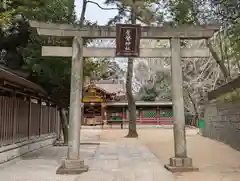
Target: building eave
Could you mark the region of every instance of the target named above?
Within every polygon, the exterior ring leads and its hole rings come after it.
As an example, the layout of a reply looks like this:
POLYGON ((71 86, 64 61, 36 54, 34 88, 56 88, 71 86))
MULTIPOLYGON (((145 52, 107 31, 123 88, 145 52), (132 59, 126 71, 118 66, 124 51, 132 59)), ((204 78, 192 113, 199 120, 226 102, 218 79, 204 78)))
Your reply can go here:
MULTIPOLYGON (((158 101, 157 102, 143 101, 136 101, 136 106, 171 106, 174 104, 170 101, 166 102, 162 102, 158 101)), ((126 106, 129 104, 126 102, 108 102, 107 101, 106 106, 126 106)))
POLYGON ((4 69, 5 68, 0 68, 0 81, 2 81, 5 88, 6 84, 11 86, 12 87, 22 88, 20 89, 24 90, 29 90, 30 92, 34 92, 41 95, 46 96, 48 95, 46 91, 40 86, 28 80, 13 73, 8 70, 4 69))

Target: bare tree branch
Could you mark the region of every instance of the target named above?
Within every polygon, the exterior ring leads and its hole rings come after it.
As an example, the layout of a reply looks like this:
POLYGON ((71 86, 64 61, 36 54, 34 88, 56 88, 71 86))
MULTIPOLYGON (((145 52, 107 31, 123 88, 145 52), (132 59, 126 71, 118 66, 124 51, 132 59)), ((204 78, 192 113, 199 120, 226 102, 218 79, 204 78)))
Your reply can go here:
POLYGON ((101 6, 96 2, 89 0, 87 2, 87 3, 91 3, 97 5, 100 9, 105 10, 119 10, 119 8, 106 8, 101 6))
POLYGON ((82 27, 84 23, 86 10, 87 4, 87 0, 83 0, 83 5, 81 14, 80 19, 80 27, 82 27))

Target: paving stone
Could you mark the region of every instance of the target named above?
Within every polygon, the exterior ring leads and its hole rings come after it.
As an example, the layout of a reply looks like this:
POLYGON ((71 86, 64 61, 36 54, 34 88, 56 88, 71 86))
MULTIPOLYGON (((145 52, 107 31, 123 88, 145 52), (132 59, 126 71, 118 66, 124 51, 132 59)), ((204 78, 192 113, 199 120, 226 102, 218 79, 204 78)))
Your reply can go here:
POLYGON ((119 168, 119 161, 117 160, 105 160, 103 164, 103 169, 107 171, 110 171, 108 170, 113 171, 111 170, 115 169, 119 168))
MULTIPOLYGON (((12 161, 11 164, 4 164, 0 165, 0 170, 1 180, 6 181, 174 181, 174 177, 170 172, 166 171, 159 161, 147 148, 136 142, 130 143, 132 144, 121 142, 101 142, 101 145, 81 145, 80 156, 84 158, 85 162, 89 167, 89 171, 80 175, 56 175, 56 170, 62 159, 66 158, 67 147, 50 147, 42 149, 24 156, 19 160, 12 161)), ((82 139, 87 140, 99 141, 99 136, 95 135, 100 133, 97 129, 95 130, 85 131, 84 135, 82 139)))
POLYGON ((135 177, 136 179, 135 175, 134 170, 133 170, 129 167, 125 167, 127 168, 114 169, 112 172, 116 180, 123 181, 134 181, 136 180, 135 177))
POLYGON ((154 181, 154 179, 153 170, 151 168, 147 167, 143 168, 145 167, 140 167, 142 168, 137 168, 135 171, 135 177, 137 181, 154 181))

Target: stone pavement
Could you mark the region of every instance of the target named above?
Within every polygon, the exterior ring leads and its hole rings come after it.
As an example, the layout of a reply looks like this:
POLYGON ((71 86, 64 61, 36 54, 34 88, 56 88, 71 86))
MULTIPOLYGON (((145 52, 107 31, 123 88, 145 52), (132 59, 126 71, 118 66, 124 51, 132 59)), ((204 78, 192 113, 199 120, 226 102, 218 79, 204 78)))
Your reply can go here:
POLYGON ((116 142, 105 142, 100 145, 97 150, 93 158, 89 163, 90 167, 90 171, 85 175, 79 176, 79 181, 84 179, 82 178, 87 178, 87 174, 93 181, 97 180, 102 181, 174 181, 174 178, 172 174, 164 169, 157 158, 145 147, 136 142, 131 144, 116 142))
POLYGON ((174 181, 174 178, 172 174, 164 169, 157 158, 145 147, 135 140, 130 144, 126 142, 103 142, 99 145, 81 145, 81 155, 85 162, 90 168, 89 172, 84 173, 80 175, 56 175, 55 172, 61 161, 66 155, 67 147, 48 147, 28 154, 8 163, 0 165, 0 180, 3 181, 174 181))
POLYGON ((100 139, 100 135, 102 131, 101 126, 82 126, 81 132, 80 135, 81 143, 98 143, 100 139))

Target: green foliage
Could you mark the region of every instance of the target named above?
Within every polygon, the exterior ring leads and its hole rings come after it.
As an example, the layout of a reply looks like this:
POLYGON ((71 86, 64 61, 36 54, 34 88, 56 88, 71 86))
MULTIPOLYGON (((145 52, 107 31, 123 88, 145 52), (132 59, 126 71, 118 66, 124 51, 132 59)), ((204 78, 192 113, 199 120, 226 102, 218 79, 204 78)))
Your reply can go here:
MULTIPOLYGON (((27 47, 24 51, 25 63, 24 70, 30 72, 30 79, 40 84, 51 94, 53 90, 57 89, 61 90, 62 89, 69 89, 70 76, 71 64, 71 58, 44 57, 41 56, 41 45, 54 45, 58 46, 63 45, 67 46, 71 45, 71 40, 61 40, 57 38, 42 38, 38 36, 35 32, 32 32, 31 39, 27 47)), ((69 21, 68 0, 52 0, 50 1, 46 1, 43 6, 35 9, 35 13, 31 12, 31 17, 27 17, 35 20, 52 22, 65 23, 69 21)), ((74 20, 75 16, 73 12, 70 19, 74 20)), ((28 12, 25 14, 29 15, 28 12)), ((71 22, 74 23, 74 21, 71 22)))
POLYGON ((142 86, 139 91, 137 96, 139 100, 148 101, 165 100, 171 100, 171 89, 169 83, 169 75, 165 74, 167 73, 157 72, 156 75, 157 75, 156 80, 153 84, 150 80, 148 84, 142 86))
POLYGON ((239 9, 240 5, 239 1, 233 0, 220 0, 222 1, 214 0, 210 0, 210 3, 213 8, 214 12, 222 22, 234 23, 239 17, 239 9))
MULTIPOLYGON (((29 79, 39 84, 48 91, 51 97, 59 106, 68 107, 69 102, 70 88, 71 62, 71 58, 47 57, 41 57, 41 48, 43 45, 48 46, 71 46, 72 42, 72 39, 61 39, 53 37, 41 37, 37 35, 35 31, 32 31, 27 47, 23 50, 21 52, 24 58, 24 64, 21 70, 27 72, 29 75, 29 79)), ((27 19, 31 20, 35 20, 48 22, 67 23, 77 24, 79 23, 76 19, 74 8, 74 1, 64 0, 13 0, 8 2, 7 8, 8 7, 7 11, 0 14, 0 23, 6 25, 11 25, 14 21, 14 13, 22 13, 27 19)), ((98 61, 91 59, 86 59, 84 66, 84 76, 92 77, 92 72, 95 72, 96 75, 101 76, 101 72, 104 69, 106 75, 108 72, 108 68, 106 65, 110 66, 111 64, 106 60, 102 60, 98 61)), ((86 23, 89 24, 90 22, 86 23)))
POLYGON ((169 0, 167 7, 172 19, 175 24, 196 24, 215 23, 217 22, 222 24, 226 31, 227 36, 230 40, 231 46, 237 54, 240 54, 240 26, 240 11, 239 9, 240 5, 238 1, 230 0, 224 0, 220 1, 214 0, 203 0, 199 1, 193 0, 169 0))
POLYGON ((140 89, 138 93, 138 99, 145 101, 155 101, 155 100, 157 96, 157 90, 156 92, 155 86, 151 86, 151 83, 150 83, 146 85, 143 85, 140 89))
POLYGON ((193 24, 194 22, 194 16, 192 16, 193 12, 193 1, 189 0, 170 0, 168 6, 168 7, 173 18, 173 21, 177 23, 178 24, 193 24))
POLYGON ((160 100, 171 100, 171 90, 169 80, 166 78, 164 78, 160 81, 156 80, 158 81, 156 81, 154 86, 156 90, 157 95, 157 99, 160 100))
POLYGON ((74 11, 74 1, 64 0, 11 0, 7 1, 7 12, 23 13, 27 18, 32 19, 44 21, 59 22, 63 23, 72 22, 75 20, 74 11))
POLYGON ((211 0, 212 6, 214 6, 215 12, 216 15, 221 22, 226 28, 227 26, 227 33, 228 37, 230 40, 231 44, 230 44, 233 49, 237 55, 238 57, 240 53, 240 29, 240 8, 239 10, 240 5, 239 1, 231 0, 223 0, 221 1, 211 0))
POLYGON ((132 8, 134 12, 137 19, 138 20, 146 24, 151 24, 154 20, 158 19, 158 20, 162 19, 162 14, 158 13, 155 12, 157 12, 155 7, 160 4, 164 2, 156 0, 136 0, 138 1, 130 0, 105 0, 105 4, 108 5, 116 5, 118 9, 118 14, 109 20, 108 24, 111 25, 111 24, 115 24, 119 22, 124 19, 127 19, 128 22, 131 19, 130 12, 132 8))

